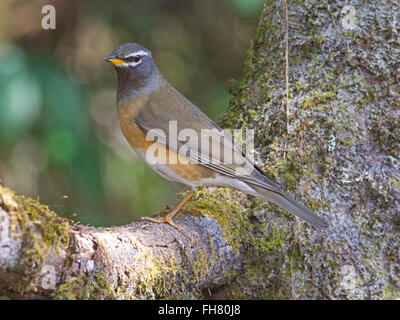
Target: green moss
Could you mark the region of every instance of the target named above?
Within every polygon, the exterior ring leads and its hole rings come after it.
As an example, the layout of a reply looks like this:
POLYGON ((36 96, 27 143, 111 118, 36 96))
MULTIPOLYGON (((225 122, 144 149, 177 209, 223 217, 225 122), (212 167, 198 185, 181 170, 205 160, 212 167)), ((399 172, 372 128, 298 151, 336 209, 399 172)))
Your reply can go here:
MULTIPOLYGON (((57 287, 53 294, 53 299, 66 299, 70 300, 83 299, 142 299, 181 299, 188 298, 189 294, 186 290, 184 286, 176 286, 176 283, 182 283, 187 278, 180 275, 181 270, 177 261, 171 250, 167 263, 161 258, 142 251, 141 256, 136 257, 137 262, 145 258, 145 266, 139 265, 130 269, 121 271, 118 276, 118 283, 110 284, 110 277, 99 271, 93 275, 89 275, 82 273, 69 278, 62 284, 57 287), (132 283, 135 283, 135 288, 132 287, 132 283)), ((104 267, 108 264, 107 257, 103 257, 104 270, 112 267, 104 267)), ((113 261, 112 268, 118 272, 120 266, 113 261)))
POLYGON ((23 248, 20 268, 24 276, 20 288, 35 288, 36 284, 30 281, 41 271, 44 258, 50 248, 63 249, 67 249, 69 242, 69 225, 68 221, 59 217, 46 206, 39 203, 39 201, 23 196, 17 196, 9 189, 0 186, 0 205, 9 212, 10 218, 10 235, 15 238, 21 237, 25 239, 23 248))
POLYGON ((203 188, 197 192, 190 202, 186 204, 185 208, 195 213, 208 215, 210 217, 218 221, 224 236, 228 243, 237 253, 245 240, 244 237, 251 232, 252 227, 249 223, 249 214, 246 207, 249 203, 244 196, 232 190, 228 189, 220 188, 213 191, 203 188), (243 201, 241 203, 239 199, 243 201))
POLYGON ((332 100, 337 98, 337 93, 334 89, 330 88, 332 89, 329 91, 322 92, 318 90, 319 91, 313 91, 310 95, 305 98, 304 98, 299 107, 299 109, 304 109, 311 110, 314 108, 318 110, 319 109, 320 109, 322 104, 325 104, 332 100))
POLYGON ((54 292, 52 297, 56 300, 85 300, 89 299, 93 300, 106 299, 124 299, 125 295, 121 291, 117 292, 112 288, 109 285, 105 275, 98 271, 94 276, 90 277, 83 273, 75 277, 68 279, 65 283, 58 286, 54 292))
POLYGON ((40 241, 37 245, 37 248, 47 249, 51 246, 58 248, 67 248, 69 243, 69 221, 59 217, 45 205, 41 204, 38 200, 34 200, 24 196, 17 196, 16 199, 21 207, 20 209, 24 214, 17 217, 22 233, 25 233, 30 228, 29 224, 33 224, 36 230, 31 230, 31 236, 35 237, 35 231, 39 232, 40 237, 40 241))
MULTIPOLYGON (((398 203, 398 175, 392 170, 399 170, 400 140, 398 71, 394 61, 398 61, 399 52, 397 47, 388 44, 387 39, 395 40, 395 35, 386 31, 384 13, 369 15, 368 3, 360 3, 356 10, 369 18, 357 19, 358 30, 323 29, 327 19, 337 19, 342 8, 326 1, 308 3, 306 7, 302 1, 292 3, 289 13, 290 118, 286 119, 284 104, 285 100, 283 22, 278 12, 281 7, 275 1, 267 1, 246 63, 244 79, 230 88, 231 98, 229 112, 220 118, 221 127, 238 128, 256 128, 255 145, 259 155, 258 163, 268 173, 281 183, 286 190, 300 194, 305 198, 304 204, 316 212, 329 212, 336 223, 353 224, 361 234, 354 236, 354 229, 341 228, 343 241, 333 244, 310 235, 306 230, 289 230, 297 235, 284 238, 270 230, 272 249, 266 252, 277 260, 264 268, 256 262, 246 264, 245 275, 251 288, 258 288, 255 296, 261 298, 330 297, 352 297, 356 293, 343 290, 341 283, 342 276, 338 262, 343 256, 354 258, 354 253, 345 251, 346 246, 351 247, 359 256, 359 264, 375 263, 375 268, 367 267, 370 280, 357 282, 357 297, 366 297, 367 292, 374 292, 376 298, 390 273, 379 262, 386 257, 396 241, 396 207, 398 203), (381 174, 375 163, 385 166, 387 173, 381 174), (385 55, 376 55, 376 48, 383 48, 385 55), (273 275, 270 282, 261 272, 273 275), (290 124, 290 135, 286 131, 286 121, 290 124), (381 239, 386 239, 387 247, 382 247, 381 239)), ((261 259, 265 259, 258 248, 252 253, 261 259)), ((244 286, 238 286, 235 296, 241 296, 244 286)), ((271 211, 271 224, 277 219, 271 211)), ((394 20, 398 13, 391 13, 394 20)), ((386 292, 395 287, 391 284, 386 292)))
MULTIPOLYGON (((242 287, 256 279, 265 278, 267 269, 276 262, 266 263, 275 252, 280 250, 287 241, 287 237, 283 229, 276 225, 269 224, 265 212, 270 207, 266 204, 258 200, 250 201, 249 196, 231 189, 221 188, 214 190, 203 188, 188 202, 185 208, 196 214, 205 214, 217 221, 221 228, 224 237, 229 245, 231 245, 234 252, 241 253, 243 257, 244 271, 244 276, 237 277, 235 272, 226 272, 225 274, 229 279, 229 288, 226 292, 227 296, 231 298, 245 298, 242 287), (262 223, 254 216, 254 212, 263 212, 262 223)), ((199 258, 194 265, 195 272, 200 278, 204 277, 207 272, 207 258, 199 247, 199 258)), ((254 286, 251 288, 256 292, 260 291, 264 288, 262 284, 260 287, 254 286)))
POLYGON ((378 114, 373 116, 373 120, 370 132, 374 140, 378 145, 381 150, 394 157, 400 157, 400 120, 399 116, 388 110, 383 109, 378 112, 378 114))
POLYGON ((209 272, 209 265, 210 267, 208 254, 206 250, 200 247, 200 246, 197 240, 196 242, 197 252, 197 256, 195 260, 193 261, 192 266, 194 277, 194 281, 197 282, 205 278, 206 276, 209 272))
POLYGON ((186 294, 184 289, 176 287, 175 282, 171 279, 177 279, 180 277, 178 265, 173 255, 170 260, 169 258, 167 263, 160 257, 157 258, 148 256, 151 262, 146 261, 146 269, 141 274, 136 268, 135 272, 137 277, 135 280, 136 284, 134 299, 182 299, 186 294))

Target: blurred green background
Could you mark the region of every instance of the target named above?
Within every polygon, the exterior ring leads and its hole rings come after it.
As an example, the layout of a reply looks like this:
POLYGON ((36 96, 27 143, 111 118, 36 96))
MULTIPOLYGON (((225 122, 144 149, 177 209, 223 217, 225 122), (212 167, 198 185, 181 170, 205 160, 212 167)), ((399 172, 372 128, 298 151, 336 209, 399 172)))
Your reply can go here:
POLYGON ((138 42, 151 50, 160 70, 173 85, 214 120, 227 109, 230 97, 226 90, 230 79, 240 79, 247 50, 256 28, 264 0, 152 0, 88 1, 62 0, 56 1, 0 0, 0 123, 0 179, 2 184, 18 192, 41 200, 59 214, 83 223, 99 226, 120 225, 163 209, 166 204, 175 205, 178 200, 177 192, 185 190, 185 186, 166 181, 141 162, 125 140, 120 130, 115 108, 116 74, 112 66, 101 61, 101 57, 110 54, 117 45, 124 42, 138 42), (41 29, 42 5, 51 4, 56 8, 56 30, 41 29))

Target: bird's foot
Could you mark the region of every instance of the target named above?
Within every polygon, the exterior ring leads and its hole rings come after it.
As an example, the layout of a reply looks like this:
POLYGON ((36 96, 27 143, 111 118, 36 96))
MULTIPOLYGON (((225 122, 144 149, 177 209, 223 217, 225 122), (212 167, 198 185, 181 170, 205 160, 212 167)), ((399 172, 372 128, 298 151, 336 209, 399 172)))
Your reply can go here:
MULTIPOLYGON (((141 220, 144 221, 148 221, 156 223, 166 223, 170 225, 180 232, 182 232, 182 228, 173 222, 171 218, 167 216, 167 217, 154 218, 150 217, 141 217, 141 220)), ((165 211, 164 209, 163 211, 165 211)))
POLYGON ((154 215, 151 217, 142 217, 141 220, 153 222, 158 223, 166 223, 170 225, 180 232, 183 232, 182 228, 175 224, 172 220, 172 219, 182 208, 188 200, 192 197, 195 192, 195 190, 193 190, 188 193, 185 196, 178 204, 175 208, 171 209, 167 205, 167 210, 163 210, 158 213, 158 215, 162 214, 164 212, 170 212, 164 217, 155 218, 154 215))

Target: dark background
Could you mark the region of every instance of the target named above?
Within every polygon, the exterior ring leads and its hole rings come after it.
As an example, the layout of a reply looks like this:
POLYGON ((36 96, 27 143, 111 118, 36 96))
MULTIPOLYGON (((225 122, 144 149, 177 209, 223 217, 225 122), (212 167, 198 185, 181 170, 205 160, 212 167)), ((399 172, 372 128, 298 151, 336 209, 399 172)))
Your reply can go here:
POLYGON ((58 213, 83 223, 103 226, 126 223, 164 208, 167 203, 174 205, 177 201, 177 192, 185 190, 184 186, 164 180, 149 168, 135 155, 121 133, 115 108, 116 74, 112 66, 101 61, 102 57, 111 53, 116 46, 124 42, 138 42, 151 50, 161 72, 173 85, 214 120, 228 109, 230 96, 227 91, 231 79, 240 80, 248 47, 255 31, 264 0, 217 0, 75 1, 32 1, 2 0, 0 4, 0 157, 0 179, 2 184, 18 192, 41 200, 58 213), (56 7, 56 30, 41 29, 42 5, 51 4, 56 7))

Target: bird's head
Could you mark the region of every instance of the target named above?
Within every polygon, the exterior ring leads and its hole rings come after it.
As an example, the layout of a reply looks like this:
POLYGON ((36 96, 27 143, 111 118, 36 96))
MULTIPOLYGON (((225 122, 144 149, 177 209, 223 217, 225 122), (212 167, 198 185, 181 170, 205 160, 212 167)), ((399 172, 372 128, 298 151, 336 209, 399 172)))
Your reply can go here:
POLYGON ((136 43, 125 43, 118 46, 111 55, 104 57, 103 60, 112 63, 116 69, 119 77, 126 83, 132 82, 130 84, 138 89, 147 84, 149 80, 155 73, 157 69, 152 57, 151 51, 136 43))

